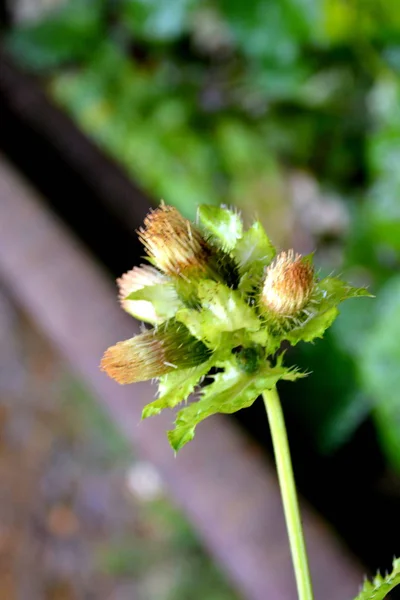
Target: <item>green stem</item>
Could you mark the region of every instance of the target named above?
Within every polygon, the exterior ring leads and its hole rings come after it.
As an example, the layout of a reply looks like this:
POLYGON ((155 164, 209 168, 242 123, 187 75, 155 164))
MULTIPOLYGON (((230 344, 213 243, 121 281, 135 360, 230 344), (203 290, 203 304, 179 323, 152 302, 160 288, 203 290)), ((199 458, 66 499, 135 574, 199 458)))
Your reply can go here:
POLYGON ((305 544, 302 527, 293 472, 288 441, 284 419, 280 401, 276 388, 264 391, 263 396, 271 431, 276 463, 284 510, 297 586, 299 600, 313 600, 313 594, 305 544))

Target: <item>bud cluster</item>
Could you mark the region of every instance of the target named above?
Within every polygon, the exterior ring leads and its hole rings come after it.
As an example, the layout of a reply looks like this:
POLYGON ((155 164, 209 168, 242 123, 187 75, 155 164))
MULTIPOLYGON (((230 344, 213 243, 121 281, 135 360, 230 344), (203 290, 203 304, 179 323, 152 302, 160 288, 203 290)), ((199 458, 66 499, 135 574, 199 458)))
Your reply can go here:
POLYGON ((160 377, 159 398, 144 408, 143 417, 152 415, 167 407, 172 408, 186 399, 213 366, 218 370, 211 384, 205 387, 196 403, 179 410, 175 430, 169 434, 170 443, 177 450, 193 437, 196 425, 206 417, 217 412, 234 412, 251 404, 263 390, 272 388, 279 379, 295 379, 303 375, 295 369, 282 366, 283 354, 274 359, 284 339, 294 345, 302 340, 309 341, 322 336, 338 314, 337 305, 345 299, 369 294, 363 289, 357 290, 335 278, 317 280, 309 257, 303 257, 291 250, 277 254, 260 223, 256 222, 245 232, 239 214, 225 208, 202 206, 199 210, 199 226, 189 222, 174 208, 163 204, 148 215, 139 234, 148 255, 149 264, 134 268, 118 280, 121 306, 133 316, 153 324, 154 328, 111 347, 104 354, 100 368, 121 384, 160 377))

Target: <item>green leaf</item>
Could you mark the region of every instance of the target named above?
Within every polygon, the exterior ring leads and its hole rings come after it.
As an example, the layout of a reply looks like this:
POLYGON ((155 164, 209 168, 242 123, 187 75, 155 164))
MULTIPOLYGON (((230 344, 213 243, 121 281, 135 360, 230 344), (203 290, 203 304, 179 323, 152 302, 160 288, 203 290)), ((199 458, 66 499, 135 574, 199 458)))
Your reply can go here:
POLYGON ((358 596, 353 600, 384 600, 388 594, 400 584, 400 559, 395 559, 393 563, 393 569, 391 573, 384 576, 377 574, 372 582, 368 581, 365 582, 362 590, 358 596))
POLYGON ((217 413, 233 413, 244 408, 249 407, 264 390, 270 389, 281 379, 293 380, 304 375, 284 367, 280 364, 273 368, 267 363, 253 375, 243 371, 237 363, 232 361, 225 361, 224 370, 216 375, 213 383, 205 387, 200 400, 194 402, 178 412, 174 430, 168 432, 168 438, 172 447, 176 451, 180 450, 186 443, 193 439, 196 426, 207 417, 217 413))
POLYGON ((8 38, 7 46, 15 58, 25 67, 40 71, 56 67, 66 62, 77 61, 90 57, 93 51, 102 41, 103 0, 72 0, 43 20, 26 26, 22 26, 13 31, 8 38))
POLYGON ((208 205, 201 205, 198 210, 199 221, 203 228, 214 242, 222 249, 226 252, 232 251, 235 247, 238 240, 242 237, 243 229, 243 224, 239 214, 229 209, 208 205))
POLYGON ((165 408, 172 408, 185 400, 192 393, 203 377, 209 371, 212 366, 213 361, 207 361, 198 366, 190 369, 179 370, 160 377, 159 384, 159 398, 145 406, 142 412, 142 419, 158 414, 165 408))
POLYGON ((122 2, 121 8, 124 24, 132 30, 135 38, 141 38, 149 42, 169 42, 179 37, 188 29, 190 21, 190 15, 194 4, 193 0, 174 0, 173 12, 171 9, 171 4, 169 0, 128 0, 122 2))
POLYGON ((317 338, 322 338, 325 332, 331 325, 339 313, 338 309, 336 307, 326 308, 325 312, 317 313, 313 315, 303 323, 293 329, 284 336, 292 345, 296 345, 299 341, 310 342, 317 338))
POLYGON ((182 305, 180 300, 173 285, 169 283, 162 283, 153 285, 146 286, 136 291, 132 292, 125 298, 126 302, 126 309, 132 316, 148 322, 156 323, 160 323, 174 317, 176 312, 182 305))
POLYGON ((347 299, 358 297, 375 297, 366 288, 356 288, 334 277, 326 277, 318 283, 318 289, 323 293, 323 300, 327 300, 333 306, 347 299))
POLYGON ((189 309, 182 309, 177 311, 176 318, 187 326, 193 335, 199 339, 206 340, 214 347, 219 347, 222 333, 244 330, 251 332, 259 330, 261 323, 254 310, 245 302, 237 290, 233 290, 221 283, 210 280, 202 280, 198 286, 198 295, 201 305, 201 310, 189 309))
POLYGON ((347 299, 358 297, 374 297, 364 288, 355 288, 338 279, 329 277, 324 279, 317 284, 317 291, 314 299, 311 304, 307 309, 309 314, 308 318, 288 332, 284 337, 293 345, 301 341, 310 342, 317 338, 323 337, 324 333, 333 323, 339 313, 337 305, 347 299))
POLYGON ((258 220, 243 234, 242 239, 239 239, 233 252, 235 258, 239 264, 240 272, 242 276, 240 286, 241 291, 247 293, 251 291, 255 286, 259 284, 263 276, 265 268, 271 263, 276 253, 275 249, 265 232, 264 228, 258 220))

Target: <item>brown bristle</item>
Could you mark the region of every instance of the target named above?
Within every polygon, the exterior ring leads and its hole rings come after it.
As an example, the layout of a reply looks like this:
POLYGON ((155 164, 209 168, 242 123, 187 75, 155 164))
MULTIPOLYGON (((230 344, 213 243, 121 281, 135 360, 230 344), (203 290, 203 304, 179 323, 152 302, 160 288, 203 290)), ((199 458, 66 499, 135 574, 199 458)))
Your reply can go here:
POLYGON ((314 272, 313 267, 298 254, 294 254, 293 249, 286 252, 282 252, 278 256, 268 268, 265 276, 261 299, 263 305, 278 315, 285 316, 289 316, 297 314, 304 308, 311 296, 314 286, 314 272))
POLYGON ((205 271, 211 251, 208 245, 197 228, 181 215, 178 210, 170 206, 162 205, 147 216, 144 222, 144 228, 139 230, 139 236, 149 255, 157 266, 164 272, 171 275, 179 275, 192 270, 205 271))

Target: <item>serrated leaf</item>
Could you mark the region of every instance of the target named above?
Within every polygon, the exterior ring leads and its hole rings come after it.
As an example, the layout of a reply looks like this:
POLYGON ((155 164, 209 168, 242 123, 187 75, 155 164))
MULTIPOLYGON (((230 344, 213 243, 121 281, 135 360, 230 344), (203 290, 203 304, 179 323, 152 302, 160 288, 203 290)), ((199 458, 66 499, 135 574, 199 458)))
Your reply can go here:
POLYGON ((377 575, 372 582, 368 581, 365 582, 362 590, 358 596, 353 600, 384 600, 388 594, 400 584, 400 559, 395 559, 393 563, 393 571, 385 576, 377 575))
POLYGON ((172 408, 185 400, 194 390, 204 375, 206 375, 212 366, 214 361, 208 361, 198 366, 190 369, 181 370, 173 372, 161 377, 159 381, 159 398, 145 406, 142 412, 142 419, 159 414, 165 408, 172 408))
POLYGON ((310 342, 317 338, 322 338, 325 332, 331 325, 339 313, 338 309, 336 307, 332 307, 323 312, 314 314, 302 324, 292 329, 285 337, 292 345, 296 345, 299 341, 310 342))
POLYGON ((291 329, 284 337, 293 345, 301 341, 310 342, 317 338, 323 337, 324 333, 333 323, 339 313, 337 305, 347 299, 358 297, 374 297, 364 288, 355 288, 338 279, 329 277, 320 281, 317 285, 316 299, 307 310, 309 314, 308 318, 303 322, 291 329))
POLYGON ((137 318, 154 323, 160 323, 174 317, 176 312, 182 305, 182 304, 173 285, 169 283, 162 283, 144 287, 131 293, 125 298, 128 312, 137 318), (149 316, 153 317, 150 320, 149 316))
POLYGON ((243 229, 243 224, 239 214, 229 209, 208 205, 201 205, 198 210, 199 221, 202 227, 221 249, 228 253, 235 248, 237 241, 242 237, 243 229))
POLYGON ((280 364, 272 368, 268 363, 254 374, 245 373, 236 363, 227 360, 224 365, 224 370, 216 375, 213 383, 205 387, 200 400, 194 402, 178 412, 174 430, 168 432, 168 438, 172 447, 176 451, 180 450, 186 443, 193 439, 196 426, 207 417, 217 413, 233 413, 244 408, 249 407, 264 390, 272 388, 281 379, 292 380, 305 375, 284 367, 280 364))
POLYGON ((334 277, 328 277, 321 280, 318 284, 318 288, 323 294, 323 299, 329 301, 332 307, 347 299, 358 297, 374 297, 366 288, 356 288, 334 277))
POLYGON ((240 289, 245 292, 250 292, 254 285, 258 284, 262 278, 264 273, 265 267, 269 265, 277 252, 265 232, 264 228, 259 221, 256 221, 243 235, 238 241, 233 252, 234 256, 238 263, 242 277, 240 285, 240 289))
POLYGON ((218 346, 223 333, 244 330, 249 332, 256 331, 260 328, 261 322, 254 311, 243 299, 237 290, 233 290, 221 283, 209 280, 202 280, 198 286, 198 295, 201 305, 201 310, 189 309, 182 309, 177 312, 176 318, 187 326, 193 335, 199 339, 206 340, 214 347, 218 346))

